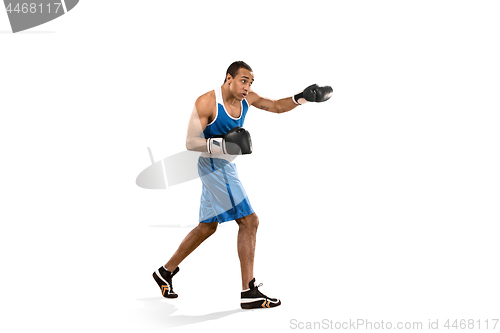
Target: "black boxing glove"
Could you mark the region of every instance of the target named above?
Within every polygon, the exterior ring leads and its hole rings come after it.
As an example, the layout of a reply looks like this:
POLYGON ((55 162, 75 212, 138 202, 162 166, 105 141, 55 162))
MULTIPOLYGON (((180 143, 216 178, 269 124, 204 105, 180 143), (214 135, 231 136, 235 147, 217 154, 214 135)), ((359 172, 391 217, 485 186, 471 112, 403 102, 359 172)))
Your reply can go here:
POLYGON ((329 100, 333 93, 333 90, 331 86, 323 86, 321 87, 316 84, 313 84, 302 91, 298 93, 293 96, 293 101, 297 104, 301 105, 307 102, 323 102, 329 100))
POLYGON ((252 147, 251 138, 249 132, 243 128, 239 127, 232 128, 225 136, 218 135, 208 139, 207 142, 207 149, 209 153, 214 154, 227 154, 231 155, 250 154, 252 153, 252 147))

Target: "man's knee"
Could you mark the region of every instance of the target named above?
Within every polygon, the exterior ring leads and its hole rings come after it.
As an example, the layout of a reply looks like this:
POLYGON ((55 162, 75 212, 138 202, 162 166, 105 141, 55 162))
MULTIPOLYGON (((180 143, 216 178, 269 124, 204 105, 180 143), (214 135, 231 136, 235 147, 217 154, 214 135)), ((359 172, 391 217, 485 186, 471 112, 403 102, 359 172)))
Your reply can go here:
POLYGON ((199 223, 198 227, 207 237, 211 235, 216 231, 218 226, 218 222, 214 222, 210 223, 199 223))
POLYGON ((238 225, 241 227, 245 227, 253 229, 257 229, 259 224, 259 220, 257 215, 254 213, 247 216, 241 218, 237 220, 238 225))

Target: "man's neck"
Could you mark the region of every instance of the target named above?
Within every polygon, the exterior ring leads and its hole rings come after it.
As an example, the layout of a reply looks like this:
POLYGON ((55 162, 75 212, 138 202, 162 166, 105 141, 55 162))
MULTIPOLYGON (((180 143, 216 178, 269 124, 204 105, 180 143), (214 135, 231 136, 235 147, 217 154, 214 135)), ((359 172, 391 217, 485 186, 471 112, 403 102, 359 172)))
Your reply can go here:
POLYGON ((222 97, 225 104, 230 105, 235 105, 240 102, 235 98, 233 97, 228 83, 226 81, 221 87, 222 93, 222 97))

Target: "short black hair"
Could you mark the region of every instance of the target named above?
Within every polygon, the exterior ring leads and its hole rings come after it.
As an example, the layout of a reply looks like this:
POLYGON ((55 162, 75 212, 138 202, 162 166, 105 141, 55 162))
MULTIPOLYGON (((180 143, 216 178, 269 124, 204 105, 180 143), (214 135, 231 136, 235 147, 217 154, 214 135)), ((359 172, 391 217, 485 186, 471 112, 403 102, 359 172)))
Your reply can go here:
POLYGON ((253 72, 252 68, 247 64, 243 61, 235 61, 229 66, 226 72, 225 83, 227 79, 227 74, 229 74, 234 78, 237 74, 240 68, 243 68, 253 72))

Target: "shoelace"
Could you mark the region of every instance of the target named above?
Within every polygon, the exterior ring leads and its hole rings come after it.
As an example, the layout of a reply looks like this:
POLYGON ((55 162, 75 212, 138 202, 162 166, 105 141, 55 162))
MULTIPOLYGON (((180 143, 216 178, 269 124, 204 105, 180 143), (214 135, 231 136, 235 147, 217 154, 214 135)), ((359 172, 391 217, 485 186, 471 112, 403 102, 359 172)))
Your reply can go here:
POLYGON ((266 297, 264 298, 269 299, 269 297, 261 292, 261 291, 257 289, 263 285, 263 283, 259 283, 261 284, 257 285, 257 287, 256 287, 258 295, 260 295, 260 297, 266 297))

